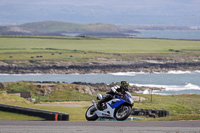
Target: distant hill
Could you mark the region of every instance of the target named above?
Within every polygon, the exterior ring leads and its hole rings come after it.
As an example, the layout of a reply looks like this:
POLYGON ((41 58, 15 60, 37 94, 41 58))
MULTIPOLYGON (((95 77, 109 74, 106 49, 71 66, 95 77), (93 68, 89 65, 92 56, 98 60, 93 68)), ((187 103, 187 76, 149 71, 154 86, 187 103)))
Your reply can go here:
POLYGON ((28 30, 32 32, 45 33, 61 32, 65 32, 69 33, 76 32, 80 33, 85 32, 120 32, 120 30, 117 26, 109 24, 98 23, 94 24, 90 24, 84 25, 72 23, 66 22, 48 21, 44 21, 42 22, 26 23, 27 24, 19 25, 19 27, 25 30, 28 30))
POLYGON ((33 33, 45 33, 62 32, 76 32, 76 30, 79 31, 83 28, 83 26, 78 24, 65 22, 48 21, 45 21, 41 22, 36 22, 23 24, 18 26, 19 27, 26 30, 31 31, 33 33))
POLYGON ((122 30, 118 27, 114 25, 108 24, 98 23, 94 24, 90 24, 84 25, 66 22, 48 21, 41 21, 43 22, 38 22, 28 23, 16 26, 1 26, 0 29, 0 34, 24 34, 43 35, 61 35, 64 33, 81 33, 79 34, 88 33, 119 33, 126 32, 126 30, 122 30))
POLYGON ((43 22, 38 22, 28 23, 16 26, 0 26, 0 34, 14 34, 25 35, 63 35, 67 33, 76 33, 77 35, 84 36, 97 36, 104 37, 109 36, 122 37, 127 36, 127 33, 139 33, 138 30, 191 30, 191 28, 186 26, 115 26, 117 25, 99 23, 93 24, 88 24, 84 25, 80 24, 66 22, 50 21, 41 21, 43 22))

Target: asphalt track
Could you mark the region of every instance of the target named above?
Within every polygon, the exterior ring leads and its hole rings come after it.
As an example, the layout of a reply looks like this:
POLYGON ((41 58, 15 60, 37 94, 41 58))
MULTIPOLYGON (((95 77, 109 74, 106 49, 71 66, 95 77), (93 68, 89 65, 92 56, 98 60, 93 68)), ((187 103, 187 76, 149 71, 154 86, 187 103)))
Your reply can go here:
POLYGON ((200 121, 120 121, 122 122, 116 121, 96 121, 92 122, 82 121, 0 121, 0 133, 103 133, 133 133, 185 133, 200 133, 200 121))

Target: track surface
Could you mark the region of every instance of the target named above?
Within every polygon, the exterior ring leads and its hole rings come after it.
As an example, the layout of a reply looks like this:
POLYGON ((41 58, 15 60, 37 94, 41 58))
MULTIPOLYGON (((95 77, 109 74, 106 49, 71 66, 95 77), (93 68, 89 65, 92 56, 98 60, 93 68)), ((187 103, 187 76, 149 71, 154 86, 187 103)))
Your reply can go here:
POLYGON ((121 122, 115 121, 97 121, 93 122, 79 121, 64 121, 66 122, 60 121, 9 121, 0 121, 0 133, 69 133, 100 133, 104 132, 115 133, 128 133, 132 132, 137 133, 169 133, 189 133, 187 132, 194 133, 200 133, 200 121, 125 121, 121 122))

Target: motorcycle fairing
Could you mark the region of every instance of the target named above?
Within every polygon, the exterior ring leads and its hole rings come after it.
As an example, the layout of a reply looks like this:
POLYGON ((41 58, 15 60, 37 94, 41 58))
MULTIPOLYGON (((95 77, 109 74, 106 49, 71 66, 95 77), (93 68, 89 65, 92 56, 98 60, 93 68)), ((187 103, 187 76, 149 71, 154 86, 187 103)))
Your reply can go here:
POLYGON ((122 99, 118 99, 114 102, 113 100, 111 104, 109 103, 108 103, 112 109, 115 108, 119 107, 119 106, 125 102, 126 102, 126 101, 122 99))
POLYGON ((125 102, 127 102, 121 99, 113 99, 111 100, 110 101, 106 103, 107 108, 102 111, 98 110, 94 112, 99 116, 97 117, 108 118, 114 118, 114 113, 115 109, 121 105, 125 102))

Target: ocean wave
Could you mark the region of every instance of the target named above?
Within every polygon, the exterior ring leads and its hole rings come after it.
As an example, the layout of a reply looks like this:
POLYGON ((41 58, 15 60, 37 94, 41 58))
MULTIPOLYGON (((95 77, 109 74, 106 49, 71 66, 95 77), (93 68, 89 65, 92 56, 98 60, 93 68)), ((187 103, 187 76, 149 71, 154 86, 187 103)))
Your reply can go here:
POLYGON ((23 75, 29 75, 34 76, 41 75, 45 75, 43 74, 35 73, 37 74, 20 74, 23 75))
POLYGON ((161 72, 154 72, 154 74, 189 74, 196 73, 200 73, 200 70, 192 71, 184 71, 178 70, 180 71, 175 71, 161 72))
POLYGON ((193 72, 190 71, 169 71, 168 74, 189 74, 193 72))
POLYGON ((150 73, 146 73, 141 71, 142 72, 121 72, 113 73, 109 73, 109 74, 117 76, 134 76, 140 74, 148 74, 150 73))
POLYGON ((0 74, 0 76, 34 76, 43 75, 45 74, 41 74, 37 73, 35 74, 0 74))
POLYGON ((192 90, 190 89, 195 90, 200 90, 200 86, 194 85, 190 83, 186 85, 185 86, 186 91, 187 90, 192 90))
MULTIPOLYGON (((178 70, 180 71, 175 71, 161 72, 152 72, 155 74, 190 74, 194 72, 190 71, 184 71, 178 70)), ((197 72, 198 72, 198 71, 194 71, 197 72)), ((200 72, 200 71, 199 71, 199 72, 200 72)))
POLYGON ((67 75, 82 75, 78 73, 73 73, 71 74, 64 74, 67 75))
MULTIPOLYGON (((175 71, 161 72, 153 72, 153 74, 178 74, 176 75, 181 74, 189 74, 196 73, 200 73, 200 70, 192 71, 184 71, 178 70, 180 71, 175 71)), ((151 74, 148 72, 144 72, 140 71, 142 72, 124 72, 110 73, 109 74, 117 76, 134 76, 140 74, 151 74)))
POLYGON ((199 73, 200 73, 200 70, 197 70, 194 72, 199 73))
POLYGON ((143 86, 148 87, 153 87, 160 88, 164 88, 164 91, 173 91, 171 90, 177 91, 182 89, 183 87, 184 86, 172 85, 162 85, 148 84, 129 84, 131 85, 135 85, 141 87, 143 86))
POLYGON ((11 74, 2 74, 4 73, 0 74, 0 76, 6 76, 11 74))
MULTIPOLYGON (((162 85, 146 84, 129 84, 131 85, 135 85, 141 87, 143 86, 148 87, 164 88, 162 91, 158 90, 153 90, 152 94, 153 92, 153 94, 157 94, 161 92, 167 92, 171 91, 169 92, 184 91, 195 90, 200 91, 200 86, 189 83, 185 84, 187 85, 162 85)), ((140 90, 138 93, 149 94, 151 93, 149 89, 145 89, 147 90, 141 92, 140 90)))

